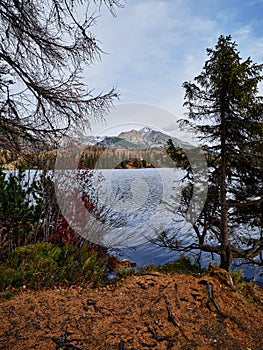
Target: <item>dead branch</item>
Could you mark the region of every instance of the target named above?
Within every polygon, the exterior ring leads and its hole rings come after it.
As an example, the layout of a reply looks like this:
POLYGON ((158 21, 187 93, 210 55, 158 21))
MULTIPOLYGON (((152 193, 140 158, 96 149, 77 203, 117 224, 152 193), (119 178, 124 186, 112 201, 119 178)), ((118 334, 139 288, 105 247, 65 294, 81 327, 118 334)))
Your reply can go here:
POLYGON ((159 302, 162 299, 164 299, 166 305, 166 309, 168 314, 168 322, 170 322, 176 327, 178 327, 181 333, 186 340, 189 341, 189 339, 184 332, 184 331, 181 326, 176 320, 174 314, 173 314, 171 309, 170 304, 166 295, 163 294, 157 299, 155 303, 159 302))
POLYGON ((111 314, 115 311, 113 310, 105 307, 99 306, 97 306, 97 301, 93 299, 87 299, 86 306, 83 302, 83 309, 86 311, 88 311, 90 306, 93 307, 93 308, 96 313, 99 312, 104 315, 105 315, 105 312, 102 310, 105 310, 109 312, 111 316, 111 314))
POLYGON ((211 310, 210 306, 210 302, 213 304, 216 309, 217 313, 222 316, 222 314, 218 305, 214 298, 213 293, 213 287, 212 283, 209 282, 205 280, 201 280, 200 282, 199 280, 199 284, 203 284, 207 286, 208 292, 208 296, 207 307, 211 310))
POLYGON ((145 349, 145 347, 150 348, 155 348, 157 344, 155 342, 153 343, 148 344, 143 342, 141 342, 141 344, 145 349))
POLYGON ((144 283, 140 282, 136 282, 138 286, 139 286, 144 290, 148 289, 147 288, 144 283))
POLYGON ((124 341, 122 340, 120 340, 119 345, 119 350, 126 350, 124 343, 124 341))
POLYGON ((259 204, 263 202, 263 197, 260 198, 256 200, 252 200, 245 202, 228 202, 228 206, 229 208, 232 207, 244 207, 248 206, 255 205, 259 204))
POLYGON ((80 348, 73 344, 68 342, 67 339, 67 335, 68 335, 67 331, 63 333, 60 338, 52 337, 51 336, 51 340, 56 344, 56 350, 63 349, 68 349, 83 350, 83 348, 80 348))
POLYGON ((148 332, 150 332, 153 336, 154 339, 158 342, 165 341, 163 340, 168 340, 168 337, 166 336, 157 336, 156 330, 153 328, 148 327, 148 332))
POLYGON ((174 283, 174 287, 175 299, 175 304, 179 309, 180 307, 178 295, 178 287, 176 283, 174 283))

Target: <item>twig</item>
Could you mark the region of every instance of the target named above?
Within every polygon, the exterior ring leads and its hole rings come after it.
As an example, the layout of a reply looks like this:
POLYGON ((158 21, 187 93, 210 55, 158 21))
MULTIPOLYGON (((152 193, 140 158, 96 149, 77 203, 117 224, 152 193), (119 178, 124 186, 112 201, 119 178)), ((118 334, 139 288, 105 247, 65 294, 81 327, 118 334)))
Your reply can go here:
POLYGON ((124 347, 124 342, 122 339, 119 344, 119 350, 126 350, 125 345, 124 347))
POLYGON ((178 295, 178 287, 176 283, 174 283, 174 287, 175 297, 175 304, 179 309, 180 307, 178 295))
POLYGON ((139 285, 142 289, 146 290, 147 289, 144 283, 140 282, 136 282, 138 286, 139 285))
POLYGON ((218 305, 214 298, 213 293, 213 287, 212 283, 209 282, 205 280, 201 280, 200 282, 199 280, 199 284, 203 284, 207 286, 208 292, 208 299, 207 304, 206 302, 208 308, 210 308, 209 305, 210 302, 214 305, 218 314, 222 316, 222 314, 218 305))
POLYGON ((92 306, 93 307, 95 312, 97 313, 98 312, 102 313, 104 315, 106 314, 101 310, 105 310, 111 313, 109 314, 112 314, 113 310, 111 309, 105 308, 107 307, 98 306, 96 305, 97 301, 92 299, 87 299, 87 304, 86 306, 83 302, 83 308, 86 312, 87 311, 89 310, 89 306, 92 306))
POLYGON ((157 334, 154 328, 152 328, 148 327, 148 330, 153 336, 156 341, 159 342, 166 340, 168 340, 168 337, 166 336, 157 336, 157 334))
POLYGON ((155 348, 157 345, 158 344, 154 342, 154 343, 149 344, 142 342, 141 341, 141 345, 145 348, 145 347, 150 348, 155 348))
POLYGON ((73 344, 67 342, 67 337, 68 333, 66 332, 64 332, 61 336, 60 338, 52 337, 51 336, 51 340, 56 344, 56 350, 63 349, 69 349, 82 350, 84 349, 80 348, 73 344))
POLYGON ((166 305, 166 309, 168 314, 168 322, 170 322, 176 327, 178 327, 181 333, 188 342, 189 340, 189 339, 184 332, 180 324, 175 320, 175 316, 173 314, 171 310, 169 300, 168 302, 167 296, 163 294, 163 295, 160 296, 155 303, 159 302, 162 299, 164 299, 166 305))

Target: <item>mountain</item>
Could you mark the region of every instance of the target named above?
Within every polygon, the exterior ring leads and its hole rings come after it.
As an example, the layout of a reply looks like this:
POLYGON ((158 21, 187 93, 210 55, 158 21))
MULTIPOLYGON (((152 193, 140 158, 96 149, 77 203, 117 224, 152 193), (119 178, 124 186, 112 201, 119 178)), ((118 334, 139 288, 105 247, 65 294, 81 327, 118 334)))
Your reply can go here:
POLYGON ((116 146, 120 145, 124 148, 153 148, 166 147, 168 139, 172 139, 175 146, 185 148, 190 148, 192 147, 189 143, 182 141, 177 138, 153 129, 145 127, 137 131, 134 129, 129 131, 125 131, 116 136, 104 136, 106 137, 90 136, 86 137, 85 141, 87 145, 102 146, 116 146))

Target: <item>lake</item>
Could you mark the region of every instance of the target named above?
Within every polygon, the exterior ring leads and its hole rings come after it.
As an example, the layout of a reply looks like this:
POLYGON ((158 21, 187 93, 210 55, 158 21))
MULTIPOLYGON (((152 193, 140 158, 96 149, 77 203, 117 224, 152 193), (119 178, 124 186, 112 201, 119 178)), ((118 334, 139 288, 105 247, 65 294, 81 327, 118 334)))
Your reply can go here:
MULTIPOLYGON (((191 220, 185 221, 176 212, 179 210, 185 172, 181 169, 177 168, 157 168, 153 169, 125 169, 97 170, 98 174, 102 174, 103 180, 98 181, 95 175, 94 182, 98 199, 98 204, 105 213, 106 218, 103 225, 107 227, 104 238, 105 240, 104 244, 112 247, 111 251, 120 258, 126 258, 137 263, 137 267, 152 264, 164 264, 172 261, 178 258, 181 253, 177 251, 166 248, 162 248, 151 242, 163 231, 172 232, 179 232, 178 236, 182 242, 188 243, 194 240, 195 233, 192 227, 191 220)), ((258 267, 242 266, 248 280, 256 276, 258 284, 263 285, 263 280, 258 267)), ((207 253, 202 253, 201 263, 202 267, 206 267, 210 261, 219 262, 218 256, 207 253)), ((202 208, 202 202, 205 198, 201 194, 198 203, 196 215, 202 208)), ((239 261, 235 261, 232 268, 237 268, 239 261)))
MULTIPOLYGON (((95 242, 107 246, 113 254, 122 259, 128 259, 136 263, 138 267, 153 264, 164 264, 175 260, 180 256, 180 252, 166 248, 162 248, 151 242, 163 231, 176 232, 182 242, 191 242, 195 236, 190 219, 186 222, 176 213, 180 207, 181 192, 184 185, 183 179, 185 175, 183 169, 173 168, 151 168, 147 169, 109 169, 97 170, 92 177, 76 185, 88 190, 90 194, 97 203, 101 215, 98 219, 90 215, 87 210, 83 211, 83 216, 86 216, 90 228, 84 232, 92 232, 92 236, 86 237, 92 241, 95 237, 95 242)), ((255 278, 256 282, 263 286, 263 279, 260 268, 246 265, 240 266, 239 262, 235 261, 232 268, 242 268, 248 279, 255 278)), ((202 252, 201 264, 204 269, 210 261, 219 262, 217 256, 202 252)), ((200 199, 193 203, 197 206, 196 216, 201 209, 204 198, 200 191, 200 199)), ((64 194, 73 187, 71 181, 62 182, 64 194)), ((72 207, 72 202, 67 202, 62 200, 62 206, 72 207)), ((29 172, 28 178, 34 178, 35 170, 29 172)), ((74 228, 74 220, 69 220, 74 228)), ((58 171, 56 177, 61 178, 58 171)), ((198 198, 198 190, 195 197, 198 198)))

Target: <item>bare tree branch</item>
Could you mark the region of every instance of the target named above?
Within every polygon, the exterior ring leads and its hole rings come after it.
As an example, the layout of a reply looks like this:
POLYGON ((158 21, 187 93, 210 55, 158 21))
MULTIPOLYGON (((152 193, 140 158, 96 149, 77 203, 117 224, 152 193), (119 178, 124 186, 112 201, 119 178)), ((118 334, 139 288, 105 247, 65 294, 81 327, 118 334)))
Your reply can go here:
MULTIPOLYGON (((90 1, 54 0, 30 0, 26 1, 8 0, 1 0, 0 6, 0 148, 5 147, 12 151, 22 151, 27 148, 29 142, 49 143, 56 142, 69 131, 74 128, 88 129, 91 121, 97 118, 104 118, 112 104, 114 99, 118 98, 118 93, 114 88, 106 93, 100 93, 94 96, 92 90, 88 90, 82 80, 81 75, 83 65, 90 65, 101 58, 102 51, 95 36, 91 33, 91 29, 96 23, 95 13, 88 14, 90 6, 90 1)), ((115 9, 122 6, 121 1, 111 0, 98 1, 94 0, 95 5, 108 7, 111 12, 115 14, 115 9)))

